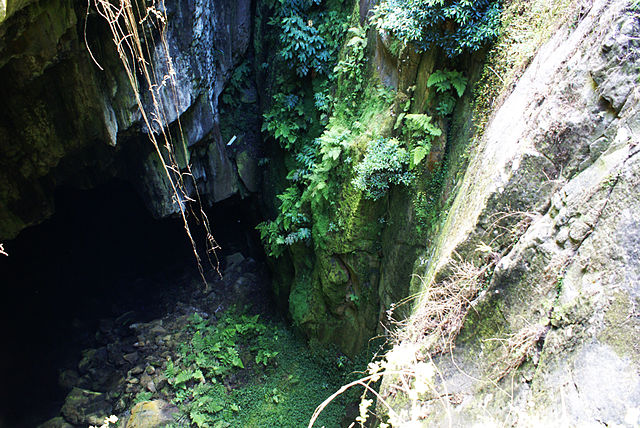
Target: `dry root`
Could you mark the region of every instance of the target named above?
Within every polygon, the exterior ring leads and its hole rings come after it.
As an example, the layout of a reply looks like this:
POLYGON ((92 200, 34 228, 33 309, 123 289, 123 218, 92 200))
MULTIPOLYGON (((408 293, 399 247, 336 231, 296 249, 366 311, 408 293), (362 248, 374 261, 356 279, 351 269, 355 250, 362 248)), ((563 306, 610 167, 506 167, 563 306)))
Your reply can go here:
POLYGON ((451 266, 453 273, 447 280, 429 285, 421 295, 419 303, 413 315, 405 321, 395 323, 400 327, 394 334, 396 343, 407 341, 415 343, 420 342, 427 353, 434 354, 444 352, 451 349, 456 337, 463 325, 472 301, 476 298, 480 290, 485 274, 491 265, 478 267, 469 262, 461 261, 452 261, 451 266))
POLYGON ((543 325, 533 325, 524 328, 512 335, 504 341, 504 356, 498 360, 495 366, 497 368, 496 373, 492 377, 494 382, 497 382, 518 368, 526 359, 535 355, 536 346, 548 330, 548 327, 543 325))

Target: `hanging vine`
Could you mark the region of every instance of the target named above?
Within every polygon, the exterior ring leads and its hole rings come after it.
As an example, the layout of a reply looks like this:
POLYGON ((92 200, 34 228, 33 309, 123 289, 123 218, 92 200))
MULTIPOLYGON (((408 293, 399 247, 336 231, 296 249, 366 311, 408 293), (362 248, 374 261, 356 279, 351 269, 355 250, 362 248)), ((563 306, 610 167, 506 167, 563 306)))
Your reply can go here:
MULTIPOLYGON (((216 251, 220 248, 212 234, 208 218, 203 209, 197 185, 187 161, 184 172, 177 163, 176 148, 179 147, 184 153, 188 153, 180 118, 176 80, 176 72, 173 65, 166 36, 167 18, 164 0, 153 1, 149 7, 135 0, 118 0, 113 3, 107 0, 93 0, 95 8, 100 16, 106 20, 113 37, 113 41, 133 92, 143 121, 148 131, 148 136, 161 162, 172 193, 173 203, 177 206, 194 253, 200 275, 208 291, 201 258, 188 221, 189 212, 203 228, 206 236, 206 259, 219 275, 219 262, 216 251), (168 108, 174 108, 177 125, 177 137, 172 136, 169 127, 168 108), (190 196, 184 180, 190 180, 195 190, 195 199, 190 196), (151 47, 161 46, 161 58, 153 57, 151 47), (166 72, 161 72, 156 65, 156 60, 164 61, 166 72), (160 100, 163 95, 168 95, 171 102, 169 107, 160 100), (147 90, 148 102, 143 103, 142 90, 147 90), (196 212, 190 208, 196 206, 196 212)), ((92 58, 99 65, 91 53, 92 58)))

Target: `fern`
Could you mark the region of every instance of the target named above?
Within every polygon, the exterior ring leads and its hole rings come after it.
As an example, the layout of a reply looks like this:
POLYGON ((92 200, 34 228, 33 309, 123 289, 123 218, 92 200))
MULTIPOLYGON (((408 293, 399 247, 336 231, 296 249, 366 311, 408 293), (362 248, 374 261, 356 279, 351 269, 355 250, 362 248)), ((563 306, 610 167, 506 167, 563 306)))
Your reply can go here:
POLYGON ((405 117, 406 129, 409 133, 412 148, 411 151, 411 161, 410 166, 413 168, 422 162, 423 159, 429 154, 431 147, 431 143, 433 139, 442 135, 442 131, 439 127, 432 123, 432 117, 425 114, 407 114, 405 117))
POLYGON ((430 75, 427 81, 427 87, 435 87, 438 92, 445 92, 454 88, 459 98, 463 95, 467 84, 467 79, 460 72, 453 70, 448 70, 445 69, 441 70, 437 70, 430 75))
POLYGON ((427 81, 427 87, 436 89, 435 104, 435 111, 441 116, 446 116, 452 113, 456 102, 453 93, 460 97, 464 94, 467 84, 467 79, 459 71, 443 69, 434 71, 429 77, 427 81))
POLYGON ((432 119, 429 115, 423 114, 406 114, 405 119, 407 128, 411 131, 416 132, 423 134, 426 138, 433 137, 438 137, 442 135, 442 130, 437 126, 431 123, 432 119))

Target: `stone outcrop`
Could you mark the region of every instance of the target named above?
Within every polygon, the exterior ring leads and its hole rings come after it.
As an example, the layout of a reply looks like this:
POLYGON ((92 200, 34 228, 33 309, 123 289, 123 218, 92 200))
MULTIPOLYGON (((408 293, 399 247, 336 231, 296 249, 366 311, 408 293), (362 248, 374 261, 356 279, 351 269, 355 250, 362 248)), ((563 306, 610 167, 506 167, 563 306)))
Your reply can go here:
MULTIPOLYGON (((640 267, 638 260, 640 227, 635 214, 640 207, 638 188, 640 181, 640 96, 636 86, 640 68, 640 19, 625 1, 593 1, 572 5, 568 10, 579 17, 561 28, 539 51, 493 117, 474 153, 433 253, 415 273, 423 276, 425 286, 446 282, 454 276, 456 259, 474 263, 477 267, 496 265, 479 297, 471 303, 463 328, 450 351, 432 360, 440 373, 433 377, 433 384, 417 398, 394 389, 395 377, 387 376, 381 393, 397 414, 396 420, 415 421, 417 426, 521 425, 525 426, 637 426, 640 409, 640 350, 637 339, 640 329, 637 306, 640 301, 640 267)), ((409 360, 424 360, 426 351, 418 341, 409 360)), ((434 302, 424 299, 416 309, 434 302)))
MULTIPOLYGON (((3 102, 0 117, 0 239, 11 239, 25 227, 42 221, 54 211, 53 192, 60 185, 88 188, 112 177, 124 178, 134 183, 155 216, 162 217, 178 212, 158 157, 147 139, 134 96, 114 48, 111 35, 104 21, 92 7, 68 0, 9 1, 5 10, 0 10, 0 98, 3 102)), ((190 162, 202 197, 208 204, 220 201, 248 187, 255 192, 255 167, 256 139, 240 141, 231 152, 222 139, 218 101, 234 69, 247 55, 250 47, 252 14, 250 1, 189 0, 165 2, 168 21, 166 36, 176 74, 175 100, 161 94, 161 99, 168 123, 175 123, 179 117, 189 153, 180 153, 180 167, 190 162), (241 165, 246 185, 239 179, 234 158, 243 153, 241 165)), ((148 49, 152 52, 154 69, 160 78, 168 72, 160 41, 157 37, 148 49)), ((255 104, 256 98, 243 100, 255 104)))

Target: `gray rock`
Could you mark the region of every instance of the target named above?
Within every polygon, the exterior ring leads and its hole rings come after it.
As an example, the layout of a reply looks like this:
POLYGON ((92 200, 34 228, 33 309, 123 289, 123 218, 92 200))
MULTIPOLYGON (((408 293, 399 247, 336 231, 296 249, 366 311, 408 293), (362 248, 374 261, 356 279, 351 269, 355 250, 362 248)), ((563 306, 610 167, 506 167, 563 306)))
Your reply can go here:
POLYGON ((76 425, 100 425, 106 417, 110 416, 112 412, 112 407, 111 403, 107 401, 106 394, 77 388, 74 388, 66 398, 61 411, 65 419, 70 423, 76 425))
POLYGON ((58 379, 58 384, 64 389, 70 391, 73 387, 80 386, 81 380, 79 374, 73 370, 68 369, 61 372, 58 379))
POLYGON ((236 163, 239 175, 247 190, 254 193, 259 191, 261 183, 260 171, 258 165, 258 160, 247 151, 243 151, 236 155, 236 163))
MULTIPOLYGON (((492 117, 460 185, 460 189, 424 266, 413 271, 426 285, 452 279, 452 258, 484 264, 476 255, 483 243, 504 251, 485 292, 474 301, 450 354, 432 356, 438 370, 432 389, 419 401, 424 415, 418 426, 636 426, 640 412, 640 320, 637 310, 640 294, 640 154, 637 147, 640 123, 640 97, 637 91, 640 22, 624 0, 593 0, 575 29, 561 28, 539 51, 492 117), (503 242, 491 233, 492 219, 524 211, 532 222, 503 242), (533 329, 543 334, 534 336, 523 359, 507 344, 533 329), (461 397, 442 404, 442 396, 461 397), (540 179, 543 170, 549 179, 540 179)), ((390 388, 395 377, 386 375, 381 392, 404 422, 411 419, 411 398, 390 388)), ((425 355, 421 347, 410 358, 425 355)))
MULTIPOLYGON (((94 65, 83 39, 84 13, 76 12, 76 3, 65 0, 51 0, 34 6, 31 1, 10 2, 8 15, 0 20, 0 72, 9 78, 3 82, 6 118, 0 125, 0 140, 13 143, 0 145, 0 181, 3 191, 0 196, 0 240, 14 238, 22 228, 42 221, 54 212, 53 193, 57 185, 70 184, 88 189, 115 176, 133 181, 153 214, 159 217, 175 214, 179 209, 172 199, 171 187, 151 145, 146 140, 146 129, 109 33, 105 31, 89 31, 88 45, 105 47, 99 60, 106 73, 94 65), (114 150, 126 140, 127 154, 114 150), (59 92, 41 90, 48 87, 60 88, 59 92)), ((235 66, 243 60, 251 39, 252 25, 251 1, 188 0, 184 2, 169 1, 165 4, 169 18, 166 34, 176 78, 175 97, 161 91, 159 101, 171 124, 180 118, 189 153, 178 153, 178 165, 184 169, 188 161, 194 168, 194 176, 204 200, 211 203, 231 196, 239 190, 238 176, 221 140, 218 100, 235 66), (206 146, 201 151, 196 145, 206 146)), ((153 67, 160 77, 169 73, 160 42, 156 38, 156 46, 151 46, 153 67)), ((255 92, 243 93, 244 102, 256 102, 255 92)), ((195 193, 192 185, 187 191, 195 193)))
POLYGON ((174 417, 178 414, 179 411, 177 407, 162 400, 155 400, 153 401, 147 401, 136 404, 131 411, 131 415, 128 420, 125 428, 154 428, 168 425, 175 421, 174 417))
POLYGON ((62 417, 55 417, 45 422, 37 427, 38 428, 74 428, 74 426, 65 421, 66 420, 62 417))
POLYGON ((225 257, 226 270, 227 269, 232 269, 236 266, 243 262, 245 258, 241 253, 237 252, 232 254, 225 257))

